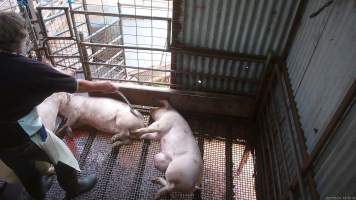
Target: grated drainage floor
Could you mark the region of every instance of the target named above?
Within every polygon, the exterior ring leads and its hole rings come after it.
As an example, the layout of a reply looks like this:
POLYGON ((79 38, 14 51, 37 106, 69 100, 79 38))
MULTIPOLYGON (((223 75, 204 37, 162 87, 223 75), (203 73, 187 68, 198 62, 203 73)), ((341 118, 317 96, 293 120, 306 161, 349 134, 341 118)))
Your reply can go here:
MULTIPOLYGON (((153 194, 161 187, 150 182, 150 178, 157 176, 164 176, 161 172, 154 168, 153 157, 160 149, 159 142, 153 141, 136 141, 131 145, 122 147, 116 152, 112 152, 110 143, 109 142, 111 135, 93 131, 81 131, 71 140, 65 137, 65 140, 71 148, 79 161, 83 174, 95 173, 98 178, 98 182, 92 190, 74 199, 79 200, 89 199, 102 200, 122 199, 135 200, 140 200, 153 199, 153 194)), ((208 122, 209 126, 205 126, 203 122, 188 120, 195 134, 203 156, 204 162, 204 178, 202 183, 201 190, 197 191, 193 194, 184 194, 174 193, 162 199, 166 199, 198 200, 203 199, 211 200, 232 199, 255 199, 254 170, 253 156, 250 154, 247 162, 241 167, 241 160, 245 147, 243 142, 221 137, 212 137, 207 135, 212 131, 228 130, 230 129, 217 129, 208 122)), ((62 199, 66 198, 64 192, 59 186, 57 181, 55 180, 50 190, 47 194, 46 199, 51 200, 62 199)), ((149 121, 148 116, 145 121, 149 121)))

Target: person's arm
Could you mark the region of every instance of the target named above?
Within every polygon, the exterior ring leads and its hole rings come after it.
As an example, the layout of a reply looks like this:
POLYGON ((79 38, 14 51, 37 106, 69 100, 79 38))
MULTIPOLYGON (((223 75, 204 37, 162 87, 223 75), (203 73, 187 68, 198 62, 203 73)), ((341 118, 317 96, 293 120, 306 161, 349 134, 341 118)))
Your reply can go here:
POLYGON ((104 81, 96 82, 84 80, 77 80, 77 91, 75 91, 79 93, 82 92, 97 92, 112 93, 116 91, 117 91, 118 87, 117 87, 112 83, 108 81, 104 81))

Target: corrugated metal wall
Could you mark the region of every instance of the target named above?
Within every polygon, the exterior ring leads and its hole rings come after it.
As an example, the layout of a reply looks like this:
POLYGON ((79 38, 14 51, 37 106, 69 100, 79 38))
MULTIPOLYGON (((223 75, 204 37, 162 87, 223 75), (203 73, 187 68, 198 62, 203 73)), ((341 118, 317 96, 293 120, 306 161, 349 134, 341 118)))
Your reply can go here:
MULTIPOLYGON (((321 136, 327 134, 327 129, 333 121, 336 111, 340 107, 347 92, 356 79, 356 1, 352 0, 342 0, 334 1, 323 9, 317 16, 310 17, 313 13, 329 3, 329 0, 315 0, 308 3, 299 29, 287 60, 287 65, 304 133, 309 152, 313 154, 319 150, 316 145, 320 140, 321 136)), ((336 131, 334 130, 331 138, 321 149, 322 154, 317 154, 316 161, 312 163, 315 176, 315 180, 317 189, 320 194, 321 199, 331 198, 355 198, 356 192, 356 172, 355 168, 356 160, 355 152, 356 140, 355 134, 356 126, 356 113, 355 106, 353 106, 336 131)))
POLYGON ((310 15, 324 5, 328 0, 309 1, 309 2, 295 41, 290 52, 287 62, 295 97, 301 117, 301 121, 305 134, 307 144, 309 151, 311 151, 321 135, 344 95, 356 77, 356 1, 350 0, 342 0, 334 1, 330 6, 325 8, 320 14, 310 19, 310 15))
MULTIPOLYGON (((189 47, 208 49, 212 50, 258 56, 267 56, 270 51, 274 56, 282 55, 300 0, 233 0, 184 0, 179 3, 180 7, 174 7, 179 10, 179 16, 176 22, 173 22, 173 40, 181 45, 189 47), (175 27, 175 23, 181 24, 177 30, 175 27), (175 34, 175 31, 180 31, 175 34)), ((261 74, 265 67, 265 63, 245 62, 237 62, 233 60, 225 59, 220 59, 180 53, 174 54, 176 62, 173 62, 176 73, 177 79, 173 79, 174 84, 178 85, 180 89, 185 89, 216 92, 221 92, 235 94, 256 95, 258 82, 262 78, 261 74)))
POLYGON ((337 197, 351 197, 355 198, 356 194, 356 172, 355 168, 356 164, 356 155, 355 151, 356 141, 356 108, 355 103, 345 118, 342 124, 338 129, 335 135, 319 159, 314 169, 315 171, 315 178, 317 186, 321 199, 337 197))
POLYGON ((178 39, 181 43, 196 47, 203 47, 211 49, 257 55, 267 55, 269 49, 279 55, 281 54, 286 41, 288 32, 293 22, 294 17, 299 1, 295 0, 233 0, 185 0, 184 3, 183 29, 178 36, 178 39))
POLYGON ((301 143, 299 139, 296 121, 294 119, 292 111, 291 100, 288 95, 287 89, 288 85, 287 83, 288 79, 283 73, 276 72, 278 75, 271 81, 273 86, 267 95, 267 99, 259 111, 257 119, 258 129, 258 133, 255 146, 256 150, 256 170, 257 174, 256 179, 256 188, 259 199, 312 199, 313 189, 315 189, 313 182, 310 178, 311 174, 307 175, 303 175, 302 168, 306 155, 302 152, 306 152, 306 148, 305 144, 301 143))

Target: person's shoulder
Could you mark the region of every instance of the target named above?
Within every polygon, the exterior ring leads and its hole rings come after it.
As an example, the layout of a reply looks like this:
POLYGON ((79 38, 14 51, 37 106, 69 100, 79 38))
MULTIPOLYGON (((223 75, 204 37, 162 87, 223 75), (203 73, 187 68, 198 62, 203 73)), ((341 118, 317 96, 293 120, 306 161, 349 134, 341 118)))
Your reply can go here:
POLYGON ((31 59, 23 56, 20 56, 17 61, 23 65, 24 65, 24 68, 28 70, 35 71, 39 70, 41 71, 45 70, 50 70, 51 67, 48 65, 40 62, 36 60, 31 59))

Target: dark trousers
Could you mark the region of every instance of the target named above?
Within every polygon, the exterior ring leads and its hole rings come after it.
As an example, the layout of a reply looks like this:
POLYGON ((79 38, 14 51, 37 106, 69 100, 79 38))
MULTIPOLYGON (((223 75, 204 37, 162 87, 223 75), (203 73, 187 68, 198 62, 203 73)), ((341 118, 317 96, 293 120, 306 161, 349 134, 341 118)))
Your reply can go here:
MULTIPOLYGON (((54 164, 50 160, 46 153, 39 148, 36 144, 30 141, 23 144, 13 148, 9 149, 4 149, 0 150, 0 157, 6 165, 12 169, 21 181, 23 185, 28 192, 33 198, 38 199, 43 199, 45 195, 42 185, 42 176, 35 167, 35 161, 45 161, 54 164)), ((54 165, 57 176, 57 179, 62 188, 67 191, 71 189, 77 182, 77 174, 76 170, 67 165, 60 162, 54 165)))

